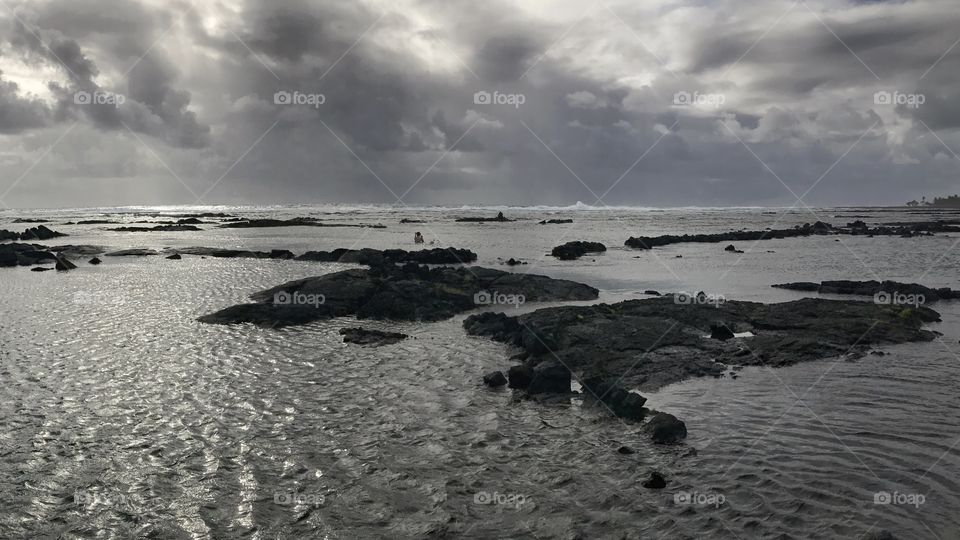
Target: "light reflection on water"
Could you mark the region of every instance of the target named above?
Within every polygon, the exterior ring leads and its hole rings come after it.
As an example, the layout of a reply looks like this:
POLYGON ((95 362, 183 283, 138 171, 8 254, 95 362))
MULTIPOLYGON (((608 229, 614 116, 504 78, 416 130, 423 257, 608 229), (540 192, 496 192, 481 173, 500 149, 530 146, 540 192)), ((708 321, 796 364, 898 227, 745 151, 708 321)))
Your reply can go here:
MULTIPOLYGON (((956 537, 958 459, 952 447, 960 433, 953 397, 960 366, 960 305, 944 303, 933 307, 944 313, 943 342, 898 346, 852 363, 829 360, 775 370, 746 368, 731 378, 686 381, 647 395, 652 407, 677 414, 689 424, 690 440, 682 447, 653 448, 634 427, 604 417, 589 406, 512 402, 508 392, 487 390, 477 383, 483 371, 508 368, 511 350, 485 339, 464 336, 460 318, 433 324, 364 324, 408 333, 414 338, 379 350, 344 345, 336 330, 357 322, 342 320, 283 330, 199 325, 194 317, 245 300, 249 293, 292 279, 338 270, 346 265, 187 257, 175 262, 158 257, 112 259, 67 273, 0 269, 0 420, 0 537, 91 537, 106 529, 118 536, 271 538, 537 537, 546 538, 856 537, 872 527, 889 529, 902 538, 956 537), (875 493, 926 494, 924 505, 875 505, 875 493), (677 505, 676 494, 722 495, 722 505, 677 505), (664 472, 671 484, 661 492, 639 486, 653 468, 664 472), (638 450, 629 456, 615 452, 623 444, 638 450)), ((644 253, 619 248, 629 234, 763 228, 778 218, 758 212, 649 214, 574 213, 575 227, 517 224, 471 225, 450 223, 459 212, 422 212, 427 225, 397 225, 403 214, 355 213, 335 219, 385 223, 389 229, 264 229, 135 234, 107 233, 96 227, 52 226, 73 234, 58 243, 96 243, 117 248, 183 246, 312 249, 358 246, 412 248, 412 231, 479 252, 481 265, 500 267, 496 258, 522 258, 531 263, 515 269, 587 282, 602 288, 601 301, 638 298, 645 289, 705 291, 734 299, 777 301, 799 297, 768 286, 775 282, 839 278, 915 279, 950 247, 953 238, 798 239, 737 245, 752 252, 743 258, 722 252, 723 245, 682 245, 644 253), (573 239, 605 241, 611 251, 572 263, 543 258, 552 246, 573 239)), ((950 254, 922 280, 927 284, 957 287, 956 254, 950 254)), ((797 214, 784 223, 811 221, 809 215, 797 214)), ((540 308, 530 303, 510 313, 540 308)))

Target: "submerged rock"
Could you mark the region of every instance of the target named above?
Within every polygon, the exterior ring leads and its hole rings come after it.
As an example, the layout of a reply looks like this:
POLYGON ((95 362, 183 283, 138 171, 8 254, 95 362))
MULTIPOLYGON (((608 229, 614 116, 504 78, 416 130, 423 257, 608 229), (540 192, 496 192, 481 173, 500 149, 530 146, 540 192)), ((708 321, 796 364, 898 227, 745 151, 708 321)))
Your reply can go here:
POLYGON ((538 223, 540 224, 568 224, 573 223, 573 219, 549 219, 547 220, 543 220, 538 223))
POLYGON ((598 297, 597 289, 575 282, 528 274, 520 274, 479 267, 433 267, 408 264, 402 267, 387 265, 364 269, 354 269, 292 281, 252 295, 255 303, 236 305, 199 318, 201 322, 216 324, 233 324, 247 322, 270 327, 297 325, 333 317, 352 316, 363 319, 438 321, 487 304, 495 298, 532 301, 590 300, 598 297))
POLYGON ((647 480, 642 483, 643 488, 654 489, 661 489, 665 488, 667 484, 666 480, 662 474, 656 471, 651 471, 651 472, 647 480))
POLYGON ((97 257, 94 257, 88 261, 89 264, 94 265, 98 265, 102 263, 102 260, 97 257))
POLYGON ((175 254, 166 257, 166 259, 171 260, 181 260, 182 258, 182 256, 178 253, 173 253, 175 254))
POLYGON ((652 442, 659 444, 670 444, 679 442, 687 437, 687 430, 684 422, 669 413, 656 413, 642 428, 650 435, 652 442))
POLYGON ((344 343, 349 343, 363 345, 378 346, 394 344, 399 342, 409 337, 408 335, 402 333, 386 332, 358 327, 354 328, 343 328, 338 333, 343 336, 344 343))
POLYGON ((572 241, 553 248, 551 255, 562 260, 574 260, 588 253, 605 252, 607 248, 604 244, 598 242, 572 241))
POLYGON ((494 388, 502 386, 508 383, 507 379, 502 372, 498 370, 489 373, 483 376, 483 383, 488 386, 494 388))

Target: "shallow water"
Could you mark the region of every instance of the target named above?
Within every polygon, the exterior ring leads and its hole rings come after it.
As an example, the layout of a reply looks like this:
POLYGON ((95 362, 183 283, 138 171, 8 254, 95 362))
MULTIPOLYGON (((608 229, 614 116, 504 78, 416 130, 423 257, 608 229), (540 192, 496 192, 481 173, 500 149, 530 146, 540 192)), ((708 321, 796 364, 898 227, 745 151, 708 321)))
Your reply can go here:
MULTIPOLYGON (((941 341, 892 347, 854 362, 831 359, 779 369, 747 368, 727 378, 690 380, 648 393, 652 407, 683 417, 691 435, 684 446, 649 446, 636 428, 583 404, 512 403, 508 392, 487 390, 477 383, 484 370, 507 368, 512 350, 486 339, 464 336, 461 316, 436 324, 363 324, 410 333, 413 339, 375 350, 342 344, 337 329, 357 324, 347 319, 282 330, 200 325, 195 317, 245 300, 248 294, 285 281, 351 267, 344 265, 272 260, 218 259, 187 256, 181 262, 155 257, 112 258, 66 273, 34 273, 25 268, 0 269, 0 421, 0 537, 313 538, 855 538, 871 530, 888 529, 901 538, 960 537, 958 485, 960 424, 953 399, 960 375, 960 303, 935 304, 945 321, 930 327, 944 334, 941 341), (652 469, 664 472, 670 485, 660 492, 639 486, 652 469), (888 491, 896 504, 875 504, 874 497, 888 491), (634 455, 616 453, 621 444, 636 449, 634 455)), ((629 235, 782 228, 818 219, 842 224, 861 214, 867 222, 918 219, 916 214, 836 209, 767 214, 770 210, 505 209, 524 222, 489 224, 452 223, 453 216, 491 214, 489 209, 218 208, 213 211, 282 217, 310 215, 342 223, 383 223, 388 229, 319 228, 225 229, 168 233, 115 233, 98 226, 62 226, 61 221, 99 218, 113 209, 0 213, 0 229, 24 229, 12 218, 49 216, 52 228, 72 235, 47 244, 100 244, 112 248, 190 246, 306 250, 345 247, 412 247, 417 229, 430 241, 476 250, 484 267, 514 256, 530 263, 513 269, 581 281, 601 288, 601 302, 640 297, 643 290, 707 292, 737 299, 782 302, 802 295, 768 287, 782 281, 884 278, 958 287, 956 238, 806 238, 737 244, 744 256, 723 252, 723 244, 684 244, 641 253, 621 247, 629 235), (610 251, 568 263, 545 256, 553 246, 573 239, 603 241, 610 251), (571 216, 574 225, 537 225, 535 220, 571 216), (425 219, 425 224, 398 225, 401 217, 425 219)), ((118 214, 123 221, 155 219, 118 214)), ((542 308, 531 303, 509 313, 542 308)))

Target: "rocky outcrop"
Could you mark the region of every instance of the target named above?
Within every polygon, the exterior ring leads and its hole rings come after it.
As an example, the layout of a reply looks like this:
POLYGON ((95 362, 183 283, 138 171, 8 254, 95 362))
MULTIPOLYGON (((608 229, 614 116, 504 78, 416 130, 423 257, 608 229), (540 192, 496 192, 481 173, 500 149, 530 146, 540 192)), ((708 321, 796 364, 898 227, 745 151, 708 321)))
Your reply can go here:
POLYGON ((643 426, 643 430, 648 434, 653 442, 659 444, 671 444, 679 442, 687 437, 687 430, 684 422, 670 414, 661 412, 655 415, 643 426))
POLYGON ((771 287, 808 292, 816 292, 824 294, 854 295, 861 296, 872 296, 884 303, 897 303, 898 297, 909 296, 922 301, 909 303, 927 303, 941 300, 960 299, 960 290, 954 290, 950 288, 932 288, 914 283, 905 283, 893 281, 886 281, 880 282, 875 280, 865 281, 833 280, 819 283, 811 282, 800 282, 775 284, 771 287))
POLYGON ((469 222, 473 223, 492 222, 510 222, 515 221, 505 217, 502 212, 499 212, 497 216, 492 218, 482 217, 466 217, 458 218, 454 221, 459 222, 469 222))
POLYGON ((112 228, 106 230, 118 232, 168 232, 191 231, 200 231, 202 229, 193 225, 181 224, 172 224, 168 225, 159 225, 152 227, 137 227, 131 226, 112 228))
POLYGON ((45 226, 41 225, 37 227, 27 229, 22 233, 17 233, 0 229, 0 241, 14 240, 29 241, 37 240, 44 241, 54 238, 67 236, 66 234, 51 230, 45 226))
POLYGON ((353 269, 289 282, 250 296, 255 303, 236 305, 198 319, 202 322, 216 324, 252 323, 268 327, 279 327, 304 324, 333 317, 354 316, 360 319, 439 321, 483 305, 481 301, 492 297, 491 291, 502 297, 522 297, 527 301, 590 300, 598 297, 597 289, 575 282, 534 275, 513 273, 478 267, 433 267, 408 264, 402 266, 386 265, 363 269, 353 269))
POLYGON ((258 228, 281 227, 305 226, 312 227, 344 227, 367 228, 385 229, 387 227, 381 224, 362 224, 340 223, 332 223, 322 222, 316 218, 306 217, 299 217, 285 220, 273 219, 252 219, 240 221, 234 221, 219 225, 220 228, 258 228))
POLYGON ((343 336, 344 343, 349 343, 368 346, 380 346, 394 344, 399 342, 409 337, 408 335, 402 333, 386 332, 358 327, 353 328, 343 328, 338 333, 343 336))
POLYGON ((572 241, 553 248, 551 255, 561 260, 574 260, 588 253, 605 252, 607 248, 604 244, 598 242, 572 241))
POLYGON ((960 232, 960 227, 938 221, 898 224, 894 226, 881 225, 873 228, 867 227, 861 222, 850 223, 845 227, 835 227, 828 223, 818 221, 812 225, 808 223, 788 229, 770 229, 762 231, 732 231, 720 233, 702 234, 666 235, 651 237, 631 237, 624 243, 628 247, 639 249, 646 249, 680 243, 711 243, 753 241, 824 235, 898 236, 907 237, 932 234, 936 232, 960 232))
POLYGON ((477 254, 469 250, 449 247, 450 248, 438 248, 416 251, 407 251, 399 249, 378 250, 366 248, 357 250, 340 248, 332 251, 312 251, 296 257, 297 260, 306 261, 350 263, 377 266, 384 264, 401 264, 408 263, 441 265, 446 264, 463 264, 477 261, 477 254))
POLYGON ((31 266, 37 264, 55 262, 57 258, 56 254, 49 251, 45 246, 35 244, 13 243, 8 244, 0 244, 0 267, 27 266, 31 266))
POLYGON ((691 377, 723 374, 727 365, 755 365, 782 366, 804 361, 840 356, 851 351, 898 343, 933 340, 937 334, 923 328, 924 324, 939 320, 939 314, 926 307, 902 307, 855 301, 806 299, 776 304, 767 304, 729 300, 721 304, 676 303, 672 295, 606 304, 546 308, 517 316, 509 316, 502 313, 483 313, 470 316, 463 323, 468 334, 484 336, 519 347, 532 365, 548 360, 558 360, 571 369, 580 381, 596 377, 617 380, 626 388, 654 388, 691 377), (751 332, 753 337, 719 340, 709 338, 710 327, 719 319, 732 332, 751 332))
POLYGON ((540 224, 568 224, 573 223, 573 219, 549 219, 547 220, 543 220, 538 223, 540 224))
POLYGON ((502 372, 498 370, 488 373, 483 376, 483 383, 487 386, 493 388, 499 387, 507 384, 509 382, 502 372))
POLYGON ((270 259, 291 259, 296 258, 294 254, 287 250, 276 249, 269 251, 256 251, 201 247, 188 247, 186 248, 177 248, 174 254, 184 255, 207 256, 217 258, 247 258, 270 259))

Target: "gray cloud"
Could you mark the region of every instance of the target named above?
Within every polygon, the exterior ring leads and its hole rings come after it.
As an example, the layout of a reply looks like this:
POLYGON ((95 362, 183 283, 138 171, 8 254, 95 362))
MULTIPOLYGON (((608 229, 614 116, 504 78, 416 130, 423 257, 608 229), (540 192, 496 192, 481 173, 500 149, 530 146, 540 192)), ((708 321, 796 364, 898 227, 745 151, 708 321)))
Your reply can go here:
MULTIPOLYGON (((774 26, 792 3, 782 0, 755 6, 614 3, 613 11, 547 10, 534 3, 413 0, 394 6, 326 1, 240 2, 233 5, 127 2, 115 7, 101 0, 77 3, 55 0, 16 5, 19 21, 7 17, 9 55, 0 56, 0 69, 13 73, 4 60, 20 62, 18 77, 31 70, 50 94, 46 99, 28 95, 12 74, 0 82, 0 133, 31 133, 50 144, 68 123, 79 122, 82 136, 66 138, 50 153, 61 168, 37 166, 37 182, 56 183, 62 175, 125 182, 124 198, 143 193, 144 202, 194 202, 167 167, 199 193, 229 170, 206 200, 230 202, 395 201, 392 191, 412 203, 594 203, 601 194, 606 204, 675 205, 790 204, 843 156, 809 195, 809 204, 896 203, 949 189, 958 163, 944 144, 960 149, 956 84, 960 50, 947 54, 960 18, 935 0, 906 3, 849 3, 839 0, 796 6, 774 26), (127 98, 123 105, 77 105, 73 97, 77 90, 118 92, 127 98), (874 102, 877 91, 924 94, 925 102, 919 109, 874 102), (273 103, 275 92, 324 95, 320 106, 273 103), (474 102, 477 91, 503 97, 522 95, 523 104, 474 102), (723 99, 691 106, 673 102, 677 92, 723 99)), ((108 202, 115 190, 96 180, 83 194, 108 202)), ((35 196, 23 189, 23 205, 66 204, 35 196)), ((65 202, 73 200, 69 189, 58 189, 65 202)))

